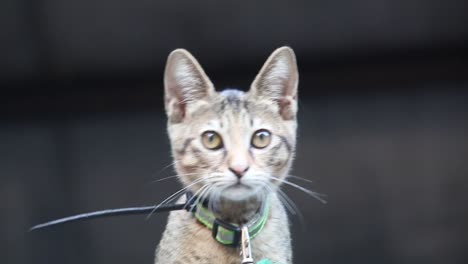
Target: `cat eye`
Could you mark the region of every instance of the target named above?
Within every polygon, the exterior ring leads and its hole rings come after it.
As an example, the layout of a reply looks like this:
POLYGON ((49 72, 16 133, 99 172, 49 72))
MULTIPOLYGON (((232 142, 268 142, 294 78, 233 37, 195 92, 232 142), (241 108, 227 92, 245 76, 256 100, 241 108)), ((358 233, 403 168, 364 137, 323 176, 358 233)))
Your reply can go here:
POLYGON ((204 146, 208 149, 212 150, 216 150, 222 148, 223 146, 223 144, 221 136, 217 133, 213 131, 207 131, 202 134, 202 142, 204 146))
POLYGON ((253 134, 251 141, 251 144, 253 147, 261 149, 266 147, 270 144, 271 138, 271 134, 268 130, 262 129, 257 131, 253 134))

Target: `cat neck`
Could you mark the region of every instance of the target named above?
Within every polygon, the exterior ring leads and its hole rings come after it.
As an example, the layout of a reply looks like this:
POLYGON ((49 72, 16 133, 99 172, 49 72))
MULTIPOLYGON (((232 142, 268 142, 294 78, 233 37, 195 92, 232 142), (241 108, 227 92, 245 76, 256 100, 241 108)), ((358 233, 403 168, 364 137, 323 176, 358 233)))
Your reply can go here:
POLYGON ((214 213, 216 217, 222 220, 230 223, 234 223, 240 225, 245 224, 252 220, 256 214, 260 212, 264 203, 265 198, 261 198, 257 196, 254 196, 243 200, 235 201, 221 198, 215 209, 214 213))

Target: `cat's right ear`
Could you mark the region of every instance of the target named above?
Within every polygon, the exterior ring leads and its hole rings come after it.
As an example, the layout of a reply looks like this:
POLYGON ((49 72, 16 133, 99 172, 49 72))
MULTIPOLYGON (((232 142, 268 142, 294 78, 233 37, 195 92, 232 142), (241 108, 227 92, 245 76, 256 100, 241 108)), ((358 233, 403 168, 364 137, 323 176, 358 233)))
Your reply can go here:
POLYGON ((252 84, 251 89, 249 93, 256 97, 270 100, 278 105, 280 114, 284 120, 290 120, 295 118, 297 110, 297 108, 298 73, 296 59, 294 52, 291 48, 286 46, 277 49, 270 55, 252 84))
POLYGON ((187 105, 195 101, 207 99, 215 92, 214 86, 207 76, 198 62, 186 49, 177 49, 169 54, 164 74, 165 96, 165 107, 167 115, 170 121, 174 123, 182 122, 186 115, 187 105))

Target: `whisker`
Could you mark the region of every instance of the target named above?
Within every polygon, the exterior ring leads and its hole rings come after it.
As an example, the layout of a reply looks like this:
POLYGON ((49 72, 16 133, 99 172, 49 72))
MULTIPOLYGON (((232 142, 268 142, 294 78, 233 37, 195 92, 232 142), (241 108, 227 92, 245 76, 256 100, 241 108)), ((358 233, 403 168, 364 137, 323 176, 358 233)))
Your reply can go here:
POLYGON ((204 197, 209 191, 209 190, 214 186, 210 185, 208 187, 201 192, 200 193, 197 198, 194 204, 196 205, 201 201, 203 202, 205 198, 204 197))
POLYGON ((312 183, 313 183, 313 181, 309 179, 294 175, 288 175, 287 178, 292 178, 307 182, 312 183))
POLYGON ((285 192, 280 189, 278 189, 278 193, 284 201, 292 211, 292 214, 296 215, 300 214, 300 212, 298 208, 293 201, 289 197, 285 192))
POLYGON ((173 178, 185 176, 196 175, 200 173, 186 173, 184 174, 178 174, 165 177, 160 179, 154 180, 150 182, 152 184, 162 181, 173 178))
POLYGON ((257 197, 261 200, 263 201, 268 194, 270 192, 274 192, 274 190, 270 187, 268 182, 260 181, 259 180, 260 186, 260 188, 255 189, 256 194, 257 192, 257 197), (260 196, 258 195, 262 195, 262 197, 260 196))
POLYGON ((221 192, 218 187, 223 185, 223 181, 219 181, 213 184, 212 183, 212 187, 210 191, 205 194, 208 197, 206 197, 208 200, 208 208, 213 212, 215 212, 217 203, 218 203, 221 192))
POLYGON ((162 205, 172 200, 178 195, 192 186, 202 181, 213 177, 207 177, 205 178, 200 178, 194 181, 188 185, 179 190, 168 197, 156 206, 148 216, 147 219, 149 219, 154 212, 155 211, 162 205))
POLYGON ((182 160, 174 160, 174 161, 165 166, 161 169, 156 172, 155 175, 158 175, 164 171, 168 168, 176 164, 182 160))
POLYGON ((151 182, 152 184, 155 183, 163 181, 169 179, 179 177, 179 175, 171 175, 173 176, 169 176, 155 180, 151 182))
POLYGON ((296 213, 296 214, 299 219, 300 224, 302 227, 306 227, 304 217, 301 211, 294 201, 283 191, 279 189, 278 190, 280 195, 293 209, 296 213))
POLYGON ((282 202, 285 206, 288 211, 293 215, 297 215, 297 212, 288 200, 284 198, 282 191, 278 189, 278 196, 282 202))
MULTIPOLYGON (((298 207, 292 199, 283 191, 279 188, 277 188, 278 197, 287 210, 289 212, 293 215, 297 216, 299 219, 301 226, 305 226, 304 216, 298 207)), ((271 192, 275 192, 268 182, 264 182, 260 180, 254 180, 262 185, 261 188, 266 189, 271 192)))
POLYGON ((202 194, 204 195, 203 199, 208 199, 208 209, 213 212, 214 212, 215 202, 218 197, 218 193, 216 190, 215 185, 212 185, 210 189, 206 193, 202 194))
POLYGON ((297 213, 292 207, 281 194, 278 193, 278 197, 282 204, 284 205, 288 212, 294 216, 295 216, 299 215, 297 213))
MULTIPOLYGON (((287 199, 287 201, 283 195, 286 195, 281 189, 277 188, 278 196, 283 204, 284 204, 286 208, 291 214, 296 215, 298 210, 297 207, 294 208, 291 203, 292 202, 291 199, 287 199)), ((275 192, 272 187, 270 187, 268 183, 264 183, 263 185, 271 192, 275 192)))
MULTIPOLYGON (((192 195, 188 201, 187 200, 185 207, 184 205, 184 209, 186 209, 186 206, 190 204, 194 198, 198 198, 197 195, 198 195, 203 191, 204 191, 205 188, 209 187, 209 184, 206 184, 204 185, 192 195)), ((190 208, 190 212, 192 209, 194 208, 190 208)), ((194 203, 195 205, 197 204, 195 203, 194 203)))
POLYGON ((170 167, 176 164, 182 160, 174 160, 173 162, 167 165, 160 170, 159 169, 158 174, 170 167))
POLYGON ((299 185, 286 180, 281 179, 271 176, 266 176, 267 178, 275 180, 283 183, 302 191, 308 194, 318 200, 324 204, 328 203, 320 196, 324 196, 320 194, 303 187, 299 185))

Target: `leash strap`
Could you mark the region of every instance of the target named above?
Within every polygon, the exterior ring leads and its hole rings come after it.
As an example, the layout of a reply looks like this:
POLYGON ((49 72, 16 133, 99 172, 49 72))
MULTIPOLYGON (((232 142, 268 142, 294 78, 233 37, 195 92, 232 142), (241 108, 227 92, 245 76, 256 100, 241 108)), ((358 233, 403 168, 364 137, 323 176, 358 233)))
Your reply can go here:
MULTIPOLYGON (((269 198, 267 197, 266 201, 261 210, 254 219, 247 224, 241 227, 221 220, 215 217, 213 213, 207 209, 205 202, 194 204, 194 198, 191 193, 186 193, 187 198, 185 203, 181 204, 174 204, 155 206, 150 206, 110 209, 80 214, 58 219, 33 226, 30 231, 41 229, 48 227, 74 222, 99 218, 124 215, 135 215, 186 209, 188 211, 193 213, 196 219, 212 230, 213 238, 221 244, 228 246, 236 247, 240 245, 242 260, 242 264, 253 264, 250 242, 250 240, 260 233, 265 224, 269 214, 269 198)), ((265 259, 256 263, 258 264, 271 264, 271 260, 265 259)))
POLYGON ((163 212, 177 210, 181 210, 186 208, 186 203, 183 204, 173 204, 157 206, 151 206, 135 207, 127 208, 109 209, 87 213, 80 214, 59 219, 36 225, 31 228, 30 227, 30 231, 41 229, 57 225, 69 223, 73 222, 107 217, 124 215, 128 215, 149 214, 155 212, 163 212))

